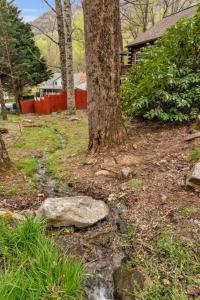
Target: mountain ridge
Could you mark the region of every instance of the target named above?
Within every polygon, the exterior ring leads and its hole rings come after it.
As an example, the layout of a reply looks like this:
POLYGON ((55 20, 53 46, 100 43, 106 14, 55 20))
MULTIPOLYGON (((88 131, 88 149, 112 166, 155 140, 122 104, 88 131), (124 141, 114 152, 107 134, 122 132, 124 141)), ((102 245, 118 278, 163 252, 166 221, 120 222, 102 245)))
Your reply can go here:
MULTIPOLYGON (((30 23, 33 27, 32 29, 34 34, 37 36, 37 35, 41 35, 41 32, 43 32, 47 33, 57 31, 57 26, 56 15, 54 11, 47 11, 30 23)), ((72 13, 74 16, 77 12, 82 11, 82 6, 79 4, 73 4, 72 7, 72 13)))

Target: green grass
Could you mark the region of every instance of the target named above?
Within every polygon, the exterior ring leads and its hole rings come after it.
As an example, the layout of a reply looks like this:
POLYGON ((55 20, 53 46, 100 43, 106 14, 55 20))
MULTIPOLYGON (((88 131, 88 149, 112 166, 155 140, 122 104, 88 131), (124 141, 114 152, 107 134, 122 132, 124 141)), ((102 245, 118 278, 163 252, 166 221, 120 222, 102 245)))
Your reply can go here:
POLYGON ((18 162, 16 162, 16 168, 21 171, 22 171, 28 176, 32 177, 36 172, 38 168, 38 160, 36 158, 32 157, 33 158, 26 158, 22 159, 18 162))
POLYGON ((197 162, 200 158, 200 146, 198 146, 194 147, 194 148, 190 150, 189 155, 189 159, 194 162, 197 162))
POLYGON ((184 207, 179 210, 183 215, 184 215, 188 217, 189 217, 194 214, 198 212, 199 210, 197 208, 189 207, 184 207))
POLYGON ((138 300, 189 300, 186 291, 184 291, 180 283, 176 280, 172 281, 169 287, 164 286, 160 281, 159 278, 157 278, 152 286, 152 287, 142 291, 139 287, 137 287, 133 294, 136 298, 138 300))
POLYGON ((162 233, 157 240, 157 247, 160 251, 160 252, 171 260, 171 261, 176 267, 183 268, 187 267, 189 262, 189 253, 186 247, 178 241, 174 241, 172 237, 172 236, 167 233, 162 233))
POLYGON ((4 182, 5 188, 0 188, 0 192, 5 195, 9 194, 12 195, 12 193, 16 195, 24 192, 24 194, 35 194, 40 187, 35 175, 37 171, 40 160, 41 159, 47 175, 56 181, 56 183, 66 186, 73 174, 74 165, 81 160, 87 150, 88 138, 88 123, 86 114, 82 113, 77 113, 80 118, 79 120, 73 122, 67 119, 66 115, 54 116, 45 116, 39 117, 35 116, 31 116, 32 123, 28 124, 33 127, 26 127, 27 122, 23 122, 28 116, 9 116, 9 120, 4 123, 9 131, 10 137, 8 140, 8 146, 9 154, 14 166, 16 167, 16 173, 22 180, 12 184, 18 186, 18 190, 16 189, 9 191, 10 187, 6 186, 6 182, 4 182), (21 132, 18 124, 18 123, 21 123, 21 132), (29 183, 24 186, 24 181, 29 183), (3 192, 6 190, 7 194, 3 192))
POLYGON ((8 114, 8 119, 7 121, 3 121, 0 115, 0 124, 11 123, 19 122, 23 120, 23 116, 16 115, 12 114, 8 114))
POLYGON ((34 127, 32 128, 25 128, 24 127, 22 136, 21 136, 12 144, 12 148, 19 150, 26 151, 31 151, 40 154, 46 151, 50 152, 54 152, 56 149, 60 147, 60 139, 58 135, 53 128, 45 127, 34 127))
POLYGON ((142 179, 136 178, 132 179, 131 178, 128 182, 129 187, 130 187, 135 194, 138 194, 139 193, 141 188, 143 184, 143 183, 142 179))
POLYGON ((148 252, 142 251, 136 254, 130 264, 145 273, 151 280, 152 284, 143 288, 134 281, 132 295, 138 300, 189 300, 190 298, 187 293, 187 287, 189 284, 200 285, 200 280, 199 276, 200 270, 200 256, 193 250, 199 248, 193 244, 183 244, 174 233, 170 231, 162 231, 148 246, 148 252))
POLYGON ((126 249, 131 249, 134 245, 135 240, 136 242, 137 232, 137 228, 132 225, 130 226, 128 226, 127 233, 123 235, 121 246, 126 249))
POLYGON ((5 194, 3 195, 10 196, 17 195, 20 191, 20 187, 14 185, 11 187, 0 185, 0 194, 5 194))
POLYGON ((64 154, 62 150, 58 151, 57 151, 48 156, 45 161, 46 170, 46 174, 50 176, 60 182, 70 179, 70 175, 71 175, 67 165, 64 164, 62 160, 62 159, 64 156, 64 154))
POLYGON ((63 256, 60 249, 58 248, 53 240, 45 236, 45 225, 42 220, 34 219, 27 219, 26 221, 17 223, 16 227, 12 227, 2 219, 0 221, 0 261, 2 268, 0 272, 0 299, 9 300, 65 300, 71 300, 84 299, 83 283, 84 277, 84 267, 82 263, 67 256, 63 256))
POLYGON ((69 179, 71 175, 66 159, 69 158, 74 157, 86 151, 88 142, 87 121, 86 116, 82 117, 79 121, 73 122, 57 117, 48 116, 40 117, 39 124, 37 119, 32 121, 38 123, 41 127, 22 128, 22 136, 18 137, 11 145, 10 154, 12 159, 17 167, 17 169, 22 171, 27 175, 31 177, 33 176, 37 169, 37 159, 33 157, 44 156, 44 163, 46 167, 46 173, 59 181, 65 181, 69 179))
POLYGON ((60 182, 68 181, 71 176, 70 166, 68 164, 66 160, 77 156, 83 153, 87 150, 88 139, 88 135, 87 118, 83 117, 78 121, 74 122, 68 121, 66 124, 66 120, 61 120, 59 121, 55 118, 50 117, 46 117, 45 121, 47 124, 51 124, 60 134, 66 142, 62 149, 58 149, 51 153, 49 153, 45 160, 46 170, 49 175, 55 179, 60 182))

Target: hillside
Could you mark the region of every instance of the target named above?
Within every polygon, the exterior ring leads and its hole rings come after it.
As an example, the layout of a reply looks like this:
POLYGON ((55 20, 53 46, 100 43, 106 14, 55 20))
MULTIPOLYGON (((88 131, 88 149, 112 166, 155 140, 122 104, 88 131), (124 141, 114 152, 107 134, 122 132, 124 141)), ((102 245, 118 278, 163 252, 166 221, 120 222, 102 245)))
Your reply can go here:
MULTIPOLYGON (((52 32, 56 30, 57 26, 56 17, 54 12, 52 11, 47 11, 32 22, 31 23, 32 25, 37 27, 46 33, 52 32)), ((75 16, 77 12, 82 12, 82 8, 81 5, 77 4, 73 4, 72 7, 73 18, 75 16)), ((37 35, 39 34, 40 36, 41 32, 40 31, 34 28, 33 27, 34 34, 37 35)))
MULTIPOLYGON (((48 64, 53 70, 57 72, 59 67, 59 53, 58 46, 48 38, 45 34, 47 34, 53 38, 56 42, 58 40, 57 29, 56 14, 52 11, 48 11, 30 23, 33 25, 32 29, 34 33, 37 46, 39 47, 48 64)), ((73 22, 73 45, 74 67, 74 72, 84 71, 85 69, 84 41, 83 20, 83 15, 82 6, 78 4, 72 4, 73 22)))
MULTIPOLYGON (((51 32, 55 30, 57 26, 56 21, 56 17, 54 12, 53 11, 49 11, 47 12, 46 12, 40 16, 32 22, 31 21, 31 25, 38 27, 38 28, 47 33, 47 32, 51 32)), ((38 30, 34 28, 33 27, 33 31, 35 35, 41 34, 42 33, 38 30)))

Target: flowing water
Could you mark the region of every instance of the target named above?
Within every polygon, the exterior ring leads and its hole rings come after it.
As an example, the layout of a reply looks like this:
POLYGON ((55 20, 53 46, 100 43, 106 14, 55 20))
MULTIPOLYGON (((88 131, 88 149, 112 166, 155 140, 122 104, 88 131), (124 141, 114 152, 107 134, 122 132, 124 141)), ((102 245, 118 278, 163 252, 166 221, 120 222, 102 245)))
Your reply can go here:
MULTIPOLYGON (((86 285, 86 292, 89 300, 114 300, 113 293, 114 287, 113 280, 110 279, 110 275, 112 272, 109 267, 106 274, 93 274, 89 281, 86 285)), ((65 188, 58 186, 57 182, 48 175, 46 171, 45 159, 47 154, 45 154, 38 160, 39 162, 37 176, 41 186, 44 193, 50 197, 59 197, 70 196, 76 194, 76 192, 69 191, 69 188, 65 188)), ((58 133, 60 138, 61 144, 60 148, 64 149, 66 146, 66 142, 62 135, 58 133)))
POLYGON ((94 287, 91 292, 88 293, 89 299, 94 300, 113 300, 113 298, 108 298, 106 288, 104 287, 94 287))
MULTIPOLYGON (((38 169, 36 175, 39 181, 41 186, 44 193, 50 197, 54 197, 69 196, 68 192, 69 192, 67 188, 62 187, 58 186, 58 183, 48 175, 46 171, 45 158, 47 157, 47 153, 44 153, 43 156, 38 159, 38 169)), ((58 149, 58 150, 66 148, 67 144, 65 139, 63 137, 59 132, 60 131, 55 130, 55 131, 58 136, 60 140, 60 145, 58 149)))
POLYGON ((92 275, 86 283, 85 286, 87 295, 89 300, 114 300, 113 293, 114 295, 114 284, 112 274, 112 272, 110 268, 109 267, 105 273, 105 270, 99 270, 98 272, 94 271, 95 274, 92 275))

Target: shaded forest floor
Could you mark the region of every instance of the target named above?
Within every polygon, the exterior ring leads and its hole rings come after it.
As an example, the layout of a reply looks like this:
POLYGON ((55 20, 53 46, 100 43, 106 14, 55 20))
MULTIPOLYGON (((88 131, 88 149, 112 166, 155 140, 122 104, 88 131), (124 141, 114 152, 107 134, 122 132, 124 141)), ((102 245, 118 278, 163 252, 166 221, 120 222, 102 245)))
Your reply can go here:
POLYGON ((183 141, 191 129, 191 125, 176 126, 157 124, 146 122, 135 122, 128 126, 128 130, 130 139, 127 145, 114 151, 91 157, 86 155, 87 145, 87 119, 85 113, 79 113, 77 120, 63 115, 39 117, 31 116, 11 117, 9 122, 1 122, 0 127, 8 127, 9 133, 4 136, 13 164, 13 170, 1 172, 0 177, 0 208, 13 210, 36 209, 49 192, 42 186, 38 176, 38 169, 42 167, 45 171, 45 175, 55 182, 55 194, 62 195, 73 193, 83 193, 105 201, 109 205, 111 212, 109 218, 97 225, 92 229, 80 231, 68 230, 61 231, 59 236, 60 242, 68 246, 69 251, 74 252, 82 257, 92 265, 101 262, 108 262, 113 255, 125 255, 127 267, 131 269, 136 268, 147 275, 153 283, 144 290, 139 286, 133 288, 131 293, 138 299, 167 299, 181 300, 190 299, 200 299, 200 202, 199 193, 186 187, 185 180, 195 160, 200 158, 200 139, 189 142, 183 141))

